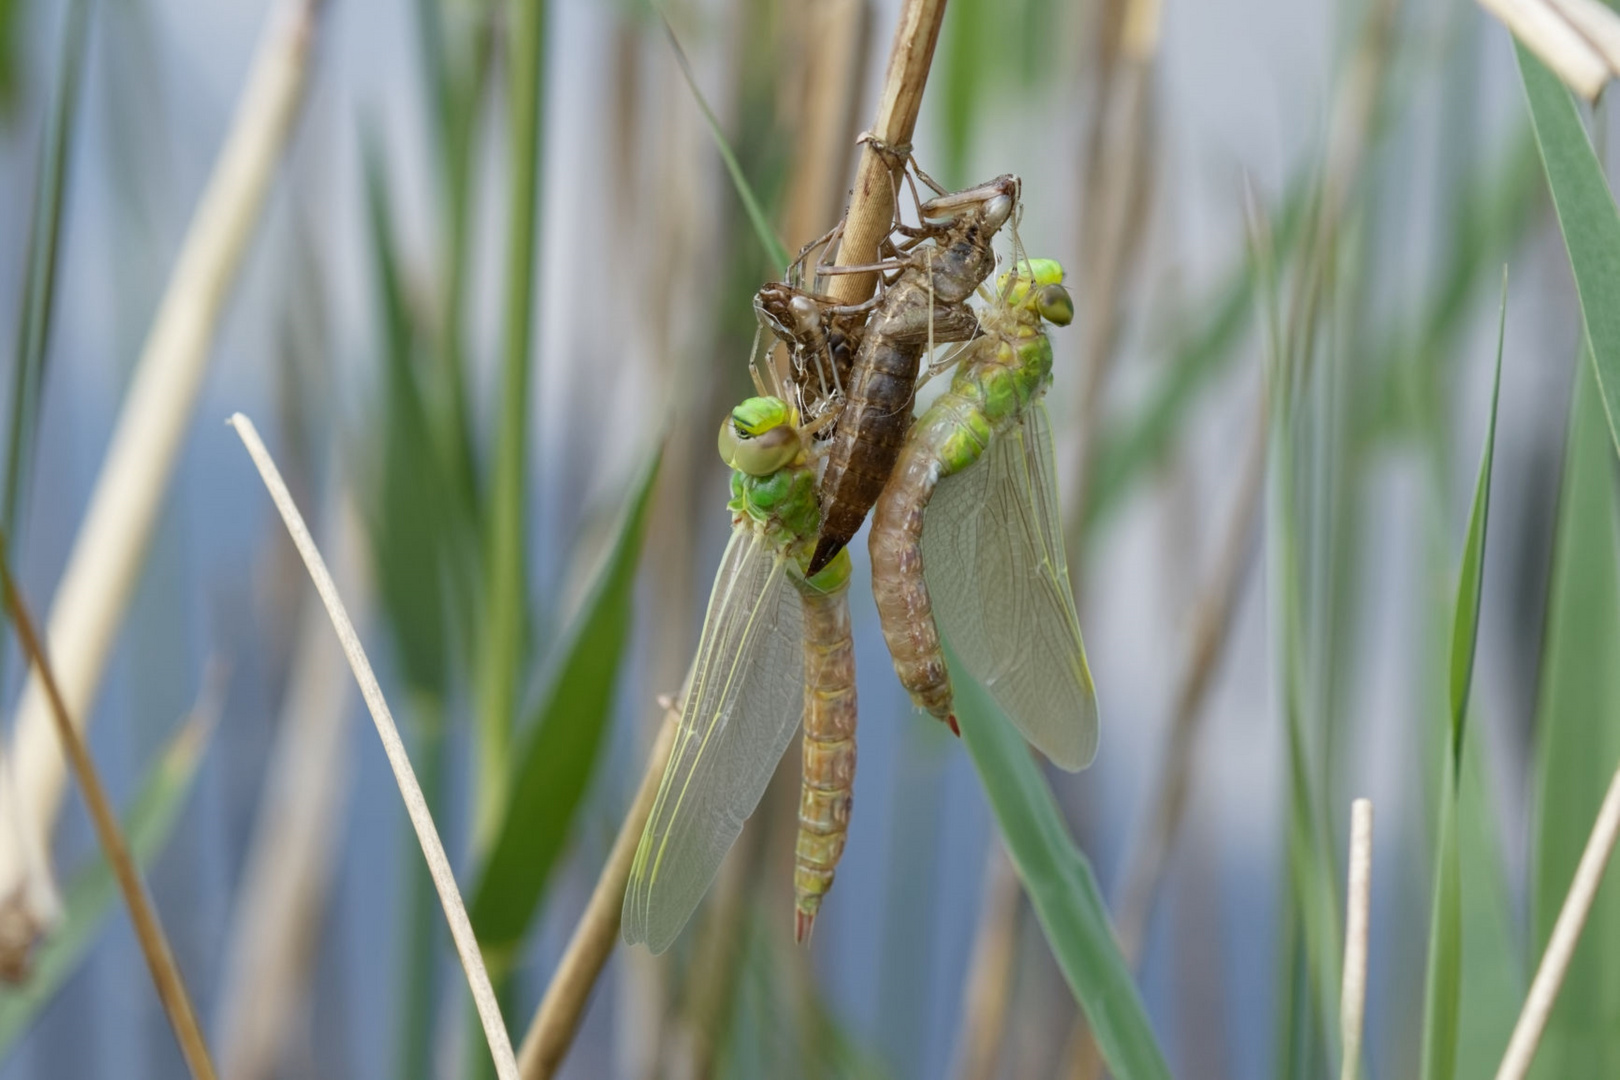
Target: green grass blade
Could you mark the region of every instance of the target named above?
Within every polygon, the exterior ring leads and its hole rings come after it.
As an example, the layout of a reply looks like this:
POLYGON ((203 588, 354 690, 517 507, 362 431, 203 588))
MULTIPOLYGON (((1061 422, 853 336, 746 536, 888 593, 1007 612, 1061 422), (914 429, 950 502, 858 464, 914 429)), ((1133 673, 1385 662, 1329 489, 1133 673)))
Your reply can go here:
MULTIPOLYGON (((1111 1073, 1120 1080, 1168 1078, 1170 1074, 1141 1003, 1128 966, 1117 945, 1107 911, 1087 859, 1070 838, 1059 808, 1028 746, 982 690, 969 679, 956 679, 956 705, 964 742, 975 765, 1001 835, 1053 955, 1083 1011, 1111 1073)), ((952 659, 951 670, 964 670, 952 659)))
POLYGON ((1485 445, 1479 467, 1461 563, 1452 628, 1448 683, 1451 724, 1451 753, 1459 769, 1467 706, 1476 650, 1479 611, 1482 592, 1486 533, 1489 513, 1490 493, 1506 313, 1506 277, 1504 273, 1499 321, 1499 337, 1485 445))
MULTIPOLYGON (((78 967, 104 927, 108 913, 121 902, 114 874, 99 851, 68 885, 65 893, 63 920, 40 947, 30 981, 23 987, 0 990, 0 1059, 8 1051, 78 967)), ((144 869, 162 851, 188 798, 209 734, 208 722, 194 718, 186 722, 146 775, 122 824, 134 859, 144 869)))
POLYGON ((1516 44, 1520 70, 1551 194, 1572 267, 1611 437, 1620 450, 1620 329, 1620 215, 1570 92, 1524 46, 1516 44))
POLYGON ((660 17, 679 68, 706 121, 716 145, 756 235, 772 264, 786 271, 790 258, 786 248, 771 226, 763 209, 746 177, 736 156, 724 135, 718 120, 703 95, 690 68, 688 59, 667 19, 660 13, 660 17))
POLYGON ((1516 918, 1504 868, 1495 807, 1481 739, 1465 742, 1458 796, 1458 844, 1460 860, 1462 984, 1468 988, 1459 1005, 1457 1075, 1462 1077, 1491 1076, 1500 1061, 1524 997, 1526 979, 1520 941, 1515 932, 1516 918))
MULTIPOLYGON (((1576 377, 1556 530, 1537 712, 1530 910, 1532 956, 1541 955, 1579 861, 1588 832, 1620 755, 1620 534, 1613 462, 1607 442, 1602 400, 1592 371, 1583 361, 1576 377)), ((1615 980, 1614 951, 1620 947, 1620 872, 1611 862, 1543 1036, 1532 1074, 1544 1078, 1615 1075, 1620 1068, 1620 984, 1615 980)))
POLYGON ((1460 863, 1457 840, 1457 782, 1454 759, 1448 754, 1444 763, 1445 777, 1439 814, 1434 887, 1431 909, 1425 988, 1422 1076, 1426 1080, 1447 1080, 1455 1075, 1461 992, 1461 920, 1460 863))
POLYGON ((503 807, 488 859, 473 895, 470 918, 494 968, 520 943, 567 837, 597 760, 610 715, 614 688, 631 623, 632 589, 659 455, 655 453, 640 475, 605 562, 558 653, 559 659, 513 774, 509 801, 503 807))
POLYGON ((1449 725, 1436 842, 1435 875, 1425 987, 1423 1069, 1424 1080, 1451 1080, 1456 1074, 1461 1007, 1463 923, 1458 792, 1470 686, 1476 648, 1486 540, 1505 321, 1506 281, 1504 277, 1495 373, 1487 430, 1467 529, 1454 606, 1448 670, 1449 725))
POLYGON ((486 850, 507 798, 509 746, 517 702, 518 677, 526 650, 527 586, 525 528, 530 369, 534 323, 534 274, 537 244, 536 215, 539 198, 539 162, 546 6, 543 0, 521 0, 512 7, 508 39, 510 174, 504 345, 493 483, 485 634, 481 642, 479 759, 474 830, 475 850, 486 850))
MULTIPOLYGON (((13 373, 3 495, 0 504, 0 533, 16 538, 24 485, 29 469, 43 388, 53 311, 63 204, 89 24, 87 0, 74 0, 68 10, 53 111, 41 145, 31 217, 13 373)), ((15 14, 0 0, 0 61, 9 51, 7 32, 15 14)), ((0 625, 0 644, 10 628, 0 625)), ((6 85, 6 78, 0 73, 0 89, 6 85)))
POLYGON ((376 500, 365 508, 379 591, 405 680, 414 691, 444 697, 449 679, 446 632, 449 623, 444 591, 446 578, 443 545, 447 518, 441 465, 434 451, 435 441, 414 359, 418 343, 402 281, 394 240, 387 171, 377 144, 368 138, 364 157, 372 257, 378 278, 383 344, 380 475, 371 486, 376 500))

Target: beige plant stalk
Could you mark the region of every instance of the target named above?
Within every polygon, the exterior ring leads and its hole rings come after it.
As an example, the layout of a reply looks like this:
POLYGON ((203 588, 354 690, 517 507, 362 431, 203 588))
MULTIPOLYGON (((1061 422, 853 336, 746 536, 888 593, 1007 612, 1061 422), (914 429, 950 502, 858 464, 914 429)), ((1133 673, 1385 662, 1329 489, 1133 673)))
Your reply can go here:
MULTIPOLYGON (((136 583, 207 369, 211 344, 302 101, 319 0, 282 0, 272 13, 225 143, 193 217, 137 365, 86 512, 50 610, 47 638, 67 713, 82 730, 89 721, 108 658, 136 583)), ((9 770, 0 776, 0 926, 38 928, 49 918, 36 908, 40 891, 30 885, 30 866, 47 847, 64 793, 65 766, 43 685, 31 674, 19 705, 9 770)))
MULTIPOLYGON (((308 602, 298 618, 293 667, 265 779, 264 792, 244 870, 219 995, 219 1056, 223 1080, 265 1080, 275 1074, 288 1030, 308 989, 340 830, 337 825, 349 781, 351 728, 348 714, 353 692, 342 653, 331 646, 325 610, 308 602)), ((362 526, 353 503, 342 498, 327 519, 336 523, 326 547, 334 553, 334 577, 363 624, 367 601, 362 526)))
POLYGON ((371 714, 444 911, 453 941, 466 976, 499 1079, 519 1080, 515 1056, 465 905, 441 840, 388 705, 330 573, 275 464, 249 418, 237 412, 229 420, 244 443, 312 579, 371 714))

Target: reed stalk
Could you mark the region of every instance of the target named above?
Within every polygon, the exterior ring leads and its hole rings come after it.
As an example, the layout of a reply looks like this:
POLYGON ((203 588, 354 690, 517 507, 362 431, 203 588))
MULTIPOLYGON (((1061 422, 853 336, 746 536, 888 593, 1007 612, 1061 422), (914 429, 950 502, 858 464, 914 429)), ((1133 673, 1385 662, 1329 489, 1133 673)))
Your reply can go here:
POLYGON ((406 808, 431 873, 486 1036, 499 1080, 517 1080, 518 1072, 509 1037, 448 858, 387 703, 330 574, 280 474, 250 419, 238 412, 229 419, 250 454, 319 593, 372 716, 406 808))
MULTIPOLYGON (((283 0, 272 13, 223 148, 196 209, 147 338, 50 612, 46 636, 67 715, 82 729, 88 722, 117 633, 129 604, 209 365, 210 347, 299 111, 321 0, 283 0)), ((47 851, 64 792, 65 769, 48 695, 37 673, 25 686, 14 727, 12 769, 0 782, 17 790, 0 792, 0 810, 13 820, 0 827, 0 908, 29 908, 31 891, 22 889, 31 850, 47 851)), ((43 922, 35 911, 0 910, 0 922, 43 922)))
POLYGON ((216 1074, 193 1006, 159 918, 118 823, 111 802, 77 726, 72 721, 50 661, 12 575, 4 536, 0 536, 0 585, 23 652, 34 669, 47 700, 58 738, 85 800, 92 824, 130 913, 138 941, 159 996, 191 1075, 198 1080, 214 1080, 216 1074))

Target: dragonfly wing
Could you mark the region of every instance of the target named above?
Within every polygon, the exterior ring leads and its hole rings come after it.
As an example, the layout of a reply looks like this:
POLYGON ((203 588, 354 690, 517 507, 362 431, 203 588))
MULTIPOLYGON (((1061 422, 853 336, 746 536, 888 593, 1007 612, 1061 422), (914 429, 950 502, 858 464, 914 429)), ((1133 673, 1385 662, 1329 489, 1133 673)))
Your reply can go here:
POLYGON ((1098 737, 1097 705, 1071 590, 1064 549, 1049 420, 1044 405, 1036 401, 1018 422, 995 436, 980 462, 940 482, 927 510, 922 545, 926 579, 942 631, 973 678, 985 687, 1027 739, 1060 767, 1076 772, 1095 757, 1098 737))
POLYGON ((716 577, 673 748, 633 864, 623 907, 623 932, 628 943, 645 942, 654 953, 663 951, 677 936, 708 889, 725 856, 758 803, 799 722, 803 705, 802 602, 786 571, 787 561, 748 530, 735 531, 716 577))

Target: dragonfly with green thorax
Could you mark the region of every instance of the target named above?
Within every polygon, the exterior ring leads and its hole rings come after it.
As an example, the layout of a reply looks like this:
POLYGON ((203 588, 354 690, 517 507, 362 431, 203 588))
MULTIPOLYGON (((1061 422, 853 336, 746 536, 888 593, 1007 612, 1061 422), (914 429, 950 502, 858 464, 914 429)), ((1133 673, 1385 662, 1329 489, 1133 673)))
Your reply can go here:
POLYGON ((623 935, 628 943, 645 942, 655 954, 671 945, 707 891, 803 718, 803 775, 795 869, 796 937, 807 939, 844 847, 852 799, 856 706, 853 651, 847 599, 851 563, 845 554, 811 576, 806 570, 821 521, 807 432, 798 426, 796 412, 777 395, 743 401, 723 422, 718 440, 721 456, 731 468, 733 530, 713 586, 669 761, 635 856, 623 906, 623 935))
POLYGON ((1097 705, 1072 594, 1061 527, 1050 422, 1042 398, 1052 379, 1052 349, 1044 326, 1069 324, 1074 310, 1057 261, 1027 259, 1017 252, 1012 270, 1001 277, 993 304, 977 313, 983 333, 961 349, 950 386, 913 425, 874 510, 869 538, 874 595, 896 672, 917 705, 956 728, 951 681, 940 639, 941 628, 966 671, 987 690, 1026 738, 1056 764, 1073 772, 1091 763, 1098 741, 1097 705))

